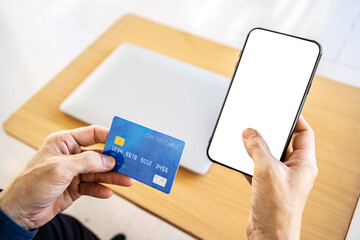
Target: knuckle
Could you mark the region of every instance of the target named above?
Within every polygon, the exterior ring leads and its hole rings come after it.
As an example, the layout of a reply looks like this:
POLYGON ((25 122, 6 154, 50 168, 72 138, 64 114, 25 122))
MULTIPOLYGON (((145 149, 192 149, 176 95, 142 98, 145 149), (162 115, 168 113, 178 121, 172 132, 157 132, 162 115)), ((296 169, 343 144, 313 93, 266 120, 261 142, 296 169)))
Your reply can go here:
POLYGON ((98 156, 97 155, 95 152, 91 151, 86 151, 82 154, 84 154, 84 160, 89 161, 91 161, 98 156))
POLYGON ((53 133, 52 133, 46 137, 45 142, 52 142, 61 141, 68 136, 67 131, 61 131, 53 133))
POLYGON ((95 152, 91 151, 86 151, 88 152, 84 152, 84 156, 83 159, 82 159, 85 170, 89 171, 89 170, 94 168, 96 164, 96 162, 99 156, 95 152))
POLYGON ((57 133, 51 133, 51 134, 47 136, 44 142, 47 143, 53 142, 56 138, 57 133))
POLYGON ((91 125, 91 128, 93 132, 93 135, 95 143, 99 143, 100 142, 98 138, 96 133, 97 129, 99 129, 103 127, 99 125, 91 125))
POLYGON ((314 138, 315 136, 314 130, 309 126, 309 129, 308 130, 311 137, 314 138))
POLYGON ((102 126, 95 124, 91 125, 91 127, 95 129, 98 128, 102 127, 102 126))
POLYGON ((62 142, 70 142, 72 138, 71 136, 72 135, 68 133, 70 132, 65 131, 63 132, 59 132, 58 136, 58 140, 60 140, 62 142))
POLYGON ((99 176, 95 173, 84 173, 86 174, 81 174, 80 176, 82 181, 85 182, 99 182, 99 176))
POLYGON ((64 176, 66 172, 65 165, 64 167, 64 162, 63 162, 59 160, 55 160, 48 163, 49 167, 49 172, 54 176, 64 176))
POLYGON ((263 145, 262 141, 258 141, 260 140, 254 137, 250 140, 250 141, 247 146, 248 150, 253 151, 255 151, 262 148, 263 146, 263 145))

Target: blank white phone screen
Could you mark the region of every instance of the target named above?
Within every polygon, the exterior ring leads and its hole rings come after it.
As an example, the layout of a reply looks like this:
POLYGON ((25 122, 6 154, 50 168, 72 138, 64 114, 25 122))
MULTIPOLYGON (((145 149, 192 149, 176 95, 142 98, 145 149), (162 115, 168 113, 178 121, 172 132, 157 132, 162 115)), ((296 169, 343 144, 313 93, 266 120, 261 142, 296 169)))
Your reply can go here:
POLYGON ((253 29, 249 35, 225 103, 208 150, 208 155, 212 160, 247 174, 253 175, 253 161, 247 153, 242 140, 242 133, 247 128, 254 128, 260 133, 267 143, 274 157, 280 159, 305 94, 313 72, 316 68, 316 64, 321 54, 321 47, 316 42, 298 38, 262 29, 253 29))

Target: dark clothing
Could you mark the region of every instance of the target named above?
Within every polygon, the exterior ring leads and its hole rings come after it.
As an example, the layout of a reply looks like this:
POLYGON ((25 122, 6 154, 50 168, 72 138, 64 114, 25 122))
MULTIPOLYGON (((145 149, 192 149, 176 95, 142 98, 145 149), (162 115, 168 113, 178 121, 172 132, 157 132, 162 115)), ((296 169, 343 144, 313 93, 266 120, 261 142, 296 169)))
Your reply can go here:
POLYGON ((70 216, 63 214, 59 214, 49 222, 40 228, 34 238, 35 239, 41 240, 54 239, 58 240, 63 239, 70 240, 74 239, 79 239, 98 240, 99 238, 87 228, 83 225, 76 219, 70 216))
POLYGON ((37 234, 38 230, 38 229, 32 230, 34 231, 29 231, 23 228, 17 224, 11 219, 0 209, 0 239, 6 239, 10 240, 17 239, 26 240, 33 239, 33 237, 37 234))

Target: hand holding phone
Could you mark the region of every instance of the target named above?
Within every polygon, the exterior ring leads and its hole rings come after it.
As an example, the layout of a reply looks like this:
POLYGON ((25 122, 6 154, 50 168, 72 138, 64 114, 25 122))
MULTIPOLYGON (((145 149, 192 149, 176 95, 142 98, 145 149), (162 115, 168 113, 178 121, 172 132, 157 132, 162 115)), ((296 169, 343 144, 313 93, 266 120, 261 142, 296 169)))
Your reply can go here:
POLYGON ((209 142, 208 153, 209 158, 215 162, 250 176, 254 174, 254 163, 247 153, 242 141, 242 133, 245 129, 250 127, 259 131, 266 140, 273 156, 277 159, 284 160, 285 154, 297 121, 299 117, 309 89, 322 52, 320 45, 314 41, 259 28, 250 31, 241 54, 224 103, 212 136, 209 142))
POLYGON ((248 153, 254 161, 254 174, 253 178, 248 177, 252 185, 251 202, 251 208, 250 215, 248 219, 247 230, 248 239, 274 239, 278 238, 291 239, 299 239, 301 226, 302 213, 309 194, 311 190, 318 171, 316 166, 314 133, 311 128, 306 122, 304 117, 300 116, 294 132, 292 143, 292 150, 288 150, 283 163, 273 157, 266 143, 266 139, 263 139, 260 133, 253 129, 246 129, 243 134, 243 139, 245 147, 248 153))

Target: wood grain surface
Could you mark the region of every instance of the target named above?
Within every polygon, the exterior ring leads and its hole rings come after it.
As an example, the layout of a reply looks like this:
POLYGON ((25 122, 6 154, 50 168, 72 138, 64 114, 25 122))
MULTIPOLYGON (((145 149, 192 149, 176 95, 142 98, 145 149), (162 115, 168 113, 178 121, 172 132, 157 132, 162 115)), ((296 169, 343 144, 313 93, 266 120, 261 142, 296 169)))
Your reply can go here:
MULTIPOLYGON (((239 54, 238 50, 131 15, 126 15, 118 21, 69 65, 9 118, 3 125, 6 132, 34 148, 38 149, 47 135, 56 131, 84 126, 85 124, 59 111, 59 105, 121 42, 128 42, 227 76, 231 77, 239 54)), ((303 111, 304 115, 315 131, 316 137, 316 148, 319 174, 305 209, 302 226, 302 239, 344 239, 352 216, 360 188, 360 89, 342 84, 322 77, 316 76, 303 111)), ((206 175, 197 175, 185 169, 180 168, 170 195, 164 194, 140 183, 131 188, 111 187, 115 192, 137 205, 196 237, 207 239, 246 239, 245 230, 248 215, 251 189, 244 177, 239 173, 214 164, 206 175)), ((93 109, 101 114, 101 109, 93 109)))

